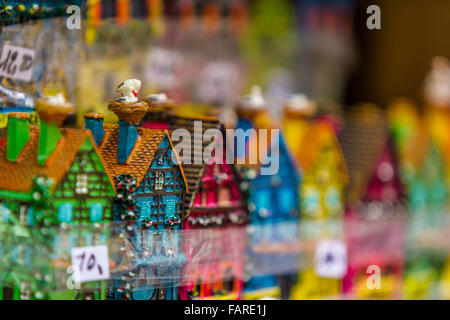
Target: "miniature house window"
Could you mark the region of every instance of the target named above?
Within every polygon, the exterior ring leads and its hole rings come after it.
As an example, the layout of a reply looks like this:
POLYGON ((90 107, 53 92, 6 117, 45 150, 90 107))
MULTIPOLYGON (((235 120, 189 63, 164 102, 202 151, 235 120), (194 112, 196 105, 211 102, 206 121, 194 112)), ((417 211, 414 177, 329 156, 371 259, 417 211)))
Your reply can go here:
POLYGON ((256 210, 258 210, 258 214, 262 217, 266 217, 270 216, 271 210, 271 198, 270 193, 266 190, 261 190, 255 194, 255 202, 256 210))
POLYGON ((218 191, 218 201, 219 205, 224 205, 222 206, 229 205, 231 201, 231 195, 229 187, 221 186, 218 191))
POLYGON ((162 172, 155 172, 155 190, 162 190, 164 185, 164 173, 162 172))
POLYGON ((4 204, 0 204, 0 219, 4 222, 8 222, 10 217, 11 212, 9 208, 4 204))
POLYGON ((19 218, 20 224, 25 225, 27 224, 28 220, 28 211, 26 206, 22 205, 21 204, 19 211, 19 218))
POLYGON ((303 204, 306 212, 310 214, 316 214, 319 209, 319 193, 317 189, 313 187, 309 187, 305 189, 305 196, 303 200, 303 204))
POLYGON ((175 216, 175 201, 173 200, 168 200, 166 204, 166 215, 167 217, 171 217, 175 216))
POLYGON ((233 272, 231 268, 229 267, 225 270, 224 274, 223 289, 228 293, 233 291, 234 284, 235 280, 233 272))
POLYGON ((30 284, 25 282, 21 282, 20 285, 20 300, 30 300, 31 298, 31 289, 30 284))
POLYGON ((336 187, 329 187, 326 192, 325 199, 326 204, 328 208, 334 212, 339 210, 341 206, 340 205, 340 197, 339 192, 336 187))
POLYGON ((378 177, 379 177, 381 181, 386 182, 390 181, 394 176, 394 169, 390 163, 386 162, 382 162, 379 166, 377 170, 378 177))
POLYGON ((282 188, 278 194, 280 200, 279 205, 280 209, 283 214, 289 214, 293 208, 294 210, 296 205, 294 195, 292 190, 288 188, 282 188))
POLYGON ((70 203, 64 203, 60 205, 58 211, 58 221, 63 222, 70 223, 72 222, 73 212, 72 204, 70 203))
POLYGON ((160 152, 158 156, 157 161, 158 165, 163 165, 164 161, 164 153, 162 152, 160 152))
POLYGON ((3 295, 2 300, 12 300, 14 297, 14 290, 13 288, 9 286, 5 286, 4 288, 3 286, 3 295))
POLYGON ((100 222, 102 219, 102 214, 103 210, 102 205, 98 203, 95 203, 91 206, 90 211, 90 220, 93 222, 100 222))
POLYGON ((76 178, 76 193, 79 194, 87 194, 88 192, 88 175, 86 174, 78 174, 76 178))

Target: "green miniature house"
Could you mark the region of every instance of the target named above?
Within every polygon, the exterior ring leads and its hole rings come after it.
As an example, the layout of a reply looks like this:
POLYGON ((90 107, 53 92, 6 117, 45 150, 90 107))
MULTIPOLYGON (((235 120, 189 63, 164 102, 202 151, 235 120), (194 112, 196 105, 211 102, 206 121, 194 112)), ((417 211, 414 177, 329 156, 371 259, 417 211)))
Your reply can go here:
POLYGON ((66 105, 54 105, 43 103, 40 110, 41 127, 30 125, 28 114, 10 114, 7 141, 0 149, 0 232, 13 233, 14 238, 23 237, 19 242, 10 244, 2 240, 1 249, 6 263, 2 263, 5 267, 0 267, 0 295, 9 299, 40 299, 45 298, 70 299, 77 298, 100 299, 105 297, 106 285, 100 282, 93 282, 82 285, 81 290, 71 290, 57 291, 61 284, 55 285, 55 274, 66 273, 66 269, 70 264, 70 247, 80 245, 95 245, 106 244, 106 235, 88 228, 112 220, 112 207, 114 192, 112 179, 105 170, 102 157, 98 153, 92 135, 88 130, 74 129, 60 129, 60 124, 70 110, 66 105), (34 276, 36 271, 26 267, 36 262, 34 247, 19 244, 29 241, 47 248, 50 256, 40 260, 40 270, 46 270, 47 274, 41 276, 34 276), (60 241, 57 230, 61 227, 72 230, 69 243, 60 241))

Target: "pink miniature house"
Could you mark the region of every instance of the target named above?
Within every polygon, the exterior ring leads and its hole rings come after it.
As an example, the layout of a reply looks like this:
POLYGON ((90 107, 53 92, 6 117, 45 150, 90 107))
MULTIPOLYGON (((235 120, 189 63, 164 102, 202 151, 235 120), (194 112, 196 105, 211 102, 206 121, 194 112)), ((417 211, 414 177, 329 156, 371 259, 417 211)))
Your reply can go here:
MULTIPOLYGON (((217 256, 211 255, 206 263, 190 263, 186 272, 188 278, 193 280, 186 286, 184 294, 196 299, 215 298, 240 299, 243 286, 243 281, 245 246, 246 241, 244 229, 237 227, 246 223, 248 218, 245 198, 239 190, 239 179, 232 164, 226 164, 226 147, 223 143, 222 159, 214 157, 204 170, 189 216, 185 222, 184 228, 188 230, 211 230, 217 235, 213 239, 213 247, 217 256)), ((187 259, 195 260, 195 256, 187 254, 187 259)), ((188 247, 185 252, 191 252, 188 247)))
POLYGON ((346 231, 348 248, 348 272, 344 279, 344 293, 352 294, 359 298, 394 298, 398 296, 400 287, 396 280, 402 278, 403 268, 404 232, 401 221, 405 216, 403 202, 403 189, 400 181, 395 151, 392 145, 386 121, 382 110, 372 105, 363 105, 345 113, 341 132, 339 136, 349 173, 349 185, 347 191, 346 231), (376 290, 366 290, 364 284, 369 276, 368 271, 369 266, 379 267, 381 274, 392 282, 389 288, 381 294, 376 290))

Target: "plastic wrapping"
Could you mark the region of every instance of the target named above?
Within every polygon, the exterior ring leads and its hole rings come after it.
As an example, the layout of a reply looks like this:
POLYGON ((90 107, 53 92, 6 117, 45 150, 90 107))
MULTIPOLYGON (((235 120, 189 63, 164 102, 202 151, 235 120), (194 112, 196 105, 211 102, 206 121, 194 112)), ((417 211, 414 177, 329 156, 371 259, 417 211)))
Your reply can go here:
POLYGON ((450 248, 449 238, 446 236, 450 230, 448 221, 436 227, 421 230, 409 235, 408 247, 406 244, 405 231, 408 225, 406 220, 384 221, 375 222, 352 220, 344 224, 337 222, 324 223, 305 222, 300 226, 295 223, 281 223, 270 225, 270 229, 282 234, 294 235, 293 230, 297 230, 299 234, 277 242, 261 242, 253 247, 249 245, 248 237, 266 233, 268 226, 235 227, 227 229, 173 230, 162 231, 135 229, 132 236, 121 237, 121 223, 98 224, 90 226, 29 227, 18 224, 0 224, 0 273, 4 282, 11 277, 41 279, 41 284, 49 290, 58 290, 67 289, 68 280, 71 275, 71 249, 75 247, 97 245, 107 245, 110 268, 110 281, 122 281, 125 274, 127 280, 142 286, 163 286, 175 283, 179 286, 191 286, 202 274, 202 282, 206 278, 212 283, 226 279, 232 274, 241 276, 246 279, 257 275, 272 274, 279 275, 297 272, 311 266, 313 256, 318 242, 324 239, 344 239, 348 247, 348 264, 355 269, 370 264, 385 264, 402 263, 405 258, 405 251, 430 250, 440 251, 444 256, 450 248))

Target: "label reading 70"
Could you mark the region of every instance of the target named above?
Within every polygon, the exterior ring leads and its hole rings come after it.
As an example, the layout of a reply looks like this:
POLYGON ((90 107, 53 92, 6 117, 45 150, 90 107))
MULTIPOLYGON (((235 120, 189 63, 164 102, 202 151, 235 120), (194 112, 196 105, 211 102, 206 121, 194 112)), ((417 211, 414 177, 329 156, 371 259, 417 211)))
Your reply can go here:
POLYGON ((73 279, 79 282, 84 282, 108 279, 110 276, 108 254, 107 246, 87 246, 85 247, 74 247, 71 252, 73 273, 73 279))

